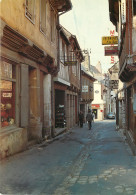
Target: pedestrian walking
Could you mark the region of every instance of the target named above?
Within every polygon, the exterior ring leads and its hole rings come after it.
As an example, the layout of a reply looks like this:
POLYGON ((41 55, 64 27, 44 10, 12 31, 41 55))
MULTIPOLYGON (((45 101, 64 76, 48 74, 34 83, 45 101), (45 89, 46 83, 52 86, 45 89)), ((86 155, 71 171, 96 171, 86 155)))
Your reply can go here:
POLYGON ((86 119, 88 123, 88 129, 91 130, 92 124, 93 116, 90 109, 89 111, 88 109, 88 112, 86 116, 86 119))
POLYGON ((84 117, 84 115, 82 111, 80 111, 79 116, 79 123, 80 127, 83 127, 84 117))
POLYGON ((93 121, 94 123, 95 116, 94 112, 92 113, 93 121))

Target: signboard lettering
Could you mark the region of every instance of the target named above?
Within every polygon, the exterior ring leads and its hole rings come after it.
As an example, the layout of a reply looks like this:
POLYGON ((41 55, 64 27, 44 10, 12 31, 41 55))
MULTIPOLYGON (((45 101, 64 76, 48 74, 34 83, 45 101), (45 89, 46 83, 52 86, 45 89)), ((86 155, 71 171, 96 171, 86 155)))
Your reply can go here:
POLYGON ((102 45, 109 45, 114 44, 118 44, 118 36, 104 36, 106 37, 102 37, 102 45))
POLYGON ((122 24, 125 24, 126 22, 126 0, 121 0, 121 12, 122 24))

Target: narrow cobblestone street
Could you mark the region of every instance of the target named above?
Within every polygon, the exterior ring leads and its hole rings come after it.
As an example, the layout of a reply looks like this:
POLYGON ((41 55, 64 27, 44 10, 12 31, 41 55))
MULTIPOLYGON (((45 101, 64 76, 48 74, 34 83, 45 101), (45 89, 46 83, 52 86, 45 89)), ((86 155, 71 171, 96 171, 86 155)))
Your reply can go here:
POLYGON ((115 121, 111 120, 105 120, 93 123, 93 127, 91 131, 88 130, 86 125, 82 128, 77 127, 69 132, 60 136, 53 142, 47 145, 46 143, 36 146, 22 153, 16 155, 0 162, 0 192, 3 194, 32 194, 39 195, 37 194, 50 195, 113 195, 120 194, 124 195, 131 194, 136 195, 136 159, 133 155, 128 145, 125 140, 118 131, 115 130, 115 121))

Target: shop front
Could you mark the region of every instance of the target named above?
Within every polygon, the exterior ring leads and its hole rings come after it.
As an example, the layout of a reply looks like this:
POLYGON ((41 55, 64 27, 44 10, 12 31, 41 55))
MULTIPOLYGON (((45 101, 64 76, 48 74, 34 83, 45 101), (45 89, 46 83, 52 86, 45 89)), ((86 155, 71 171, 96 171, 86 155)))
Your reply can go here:
POLYGON ((8 156, 23 150, 26 149, 27 143, 27 132, 26 128, 23 128, 19 127, 20 118, 19 103, 19 82, 18 78, 19 76, 19 68, 18 64, 13 61, 9 60, 5 58, 1 58, 0 65, 0 79, 1 77, 0 86, 0 98, 1 100, 0 105, 1 103, 0 117, 1 121, 0 122, 0 157, 1 159, 8 156))
POLYGON ((53 58, 48 55, 45 56, 43 51, 39 48, 32 44, 29 45, 30 41, 9 27, 8 25, 4 24, 3 27, 3 31, 4 31, 1 43, 1 50, 0 73, 0 104, 1 108, 0 113, 0 157, 1 159, 21 151, 26 150, 27 147, 36 143, 37 143, 43 139, 45 135, 51 136, 52 120, 51 96, 52 92, 51 90, 52 70, 56 71, 56 68, 53 62, 53 58), (8 42, 8 36, 9 34, 11 41, 8 42), (24 49, 27 44, 27 50, 24 49))

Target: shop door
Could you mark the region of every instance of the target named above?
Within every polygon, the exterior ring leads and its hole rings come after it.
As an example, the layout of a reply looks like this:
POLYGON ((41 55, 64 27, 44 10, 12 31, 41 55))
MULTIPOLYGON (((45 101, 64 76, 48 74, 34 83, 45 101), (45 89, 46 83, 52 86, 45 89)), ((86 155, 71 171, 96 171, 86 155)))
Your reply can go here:
POLYGON ((95 119, 99 118, 98 117, 97 109, 93 109, 93 111, 95 115, 95 119))

